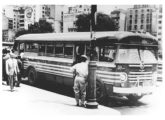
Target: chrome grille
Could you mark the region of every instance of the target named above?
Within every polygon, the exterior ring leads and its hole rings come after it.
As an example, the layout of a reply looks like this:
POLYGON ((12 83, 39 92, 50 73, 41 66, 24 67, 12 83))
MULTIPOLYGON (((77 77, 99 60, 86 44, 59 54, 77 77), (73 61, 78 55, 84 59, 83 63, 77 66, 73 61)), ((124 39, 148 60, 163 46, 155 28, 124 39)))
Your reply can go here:
POLYGON ((143 82, 145 80, 152 80, 153 79, 152 72, 129 72, 128 78, 129 82, 137 82, 135 81, 143 82))

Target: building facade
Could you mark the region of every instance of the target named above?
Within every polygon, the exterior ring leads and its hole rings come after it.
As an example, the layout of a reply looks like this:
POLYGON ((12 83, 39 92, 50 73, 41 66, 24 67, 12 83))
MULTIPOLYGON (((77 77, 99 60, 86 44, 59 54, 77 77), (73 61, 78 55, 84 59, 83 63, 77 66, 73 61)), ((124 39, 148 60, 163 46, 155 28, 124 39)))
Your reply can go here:
POLYGON ((2 28, 2 41, 5 42, 9 42, 13 41, 15 33, 13 30, 13 19, 11 18, 6 17, 3 13, 2 18, 2 23, 3 21, 2 28))
POLYGON ((13 30, 18 31, 23 29, 28 30, 28 26, 31 24, 34 24, 34 22, 39 22, 40 19, 45 20, 51 23, 54 30, 54 32, 62 32, 63 28, 63 21, 62 23, 63 15, 63 11, 64 5, 21 5, 19 6, 13 5, 9 6, 5 6, 3 10, 4 15, 13 19, 13 30))
POLYGON ((162 22, 163 14, 162 9, 162 5, 159 5, 157 11, 157 31, 156 35, 158 39, 158 41, 162 41, 162 22))
POLYGON ((66 13, 64 13, 63 24, 64 33, 65 32, 73 32, 77 31, 76 29, 75 22, 77 19, 77 15, 84 14, 89 14, 91 11, 91 9, 89 5, 76 5, 74 6, 69 6, 67 9, 66 13))
POLYGON ((126 29, 126 11, 121 9, 117 9, 117 10, 112 11, 110 16, 112 16, 110 17, 114 20, 117 27, 117 30, 120 31, 125 31, 126 29))
POLYGON ((156 19, 154 15, 156 12, 156 6, 152 5, 134 5, 134 7, 127 10, 127 14, 126 29, 128 31, 143 31, 151 33, 153 35, 155 35, 156 23, 155 24, 156 19))

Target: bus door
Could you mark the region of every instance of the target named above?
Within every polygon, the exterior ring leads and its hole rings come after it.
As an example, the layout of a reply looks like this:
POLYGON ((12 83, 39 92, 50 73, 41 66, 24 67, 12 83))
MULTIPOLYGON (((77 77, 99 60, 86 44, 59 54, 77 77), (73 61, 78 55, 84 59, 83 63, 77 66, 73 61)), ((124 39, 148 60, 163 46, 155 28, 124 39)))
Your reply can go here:
POLYGON ((80 58, 82 54, 83 56, 85 53, 85 44, 83 43, 84 44, 79 44, 75 45, 75 55, 73 65, 80 62, 80 58))

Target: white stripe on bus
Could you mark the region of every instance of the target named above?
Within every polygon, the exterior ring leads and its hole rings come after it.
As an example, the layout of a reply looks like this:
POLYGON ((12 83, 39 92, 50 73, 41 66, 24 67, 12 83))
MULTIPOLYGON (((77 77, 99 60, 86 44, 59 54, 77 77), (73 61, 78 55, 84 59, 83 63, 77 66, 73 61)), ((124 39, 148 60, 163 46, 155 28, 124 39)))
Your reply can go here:
MULTIPOLYGON (((34 65, 35 63, 36 70, 40 72, 54 74, 62 76, 70 77, 73 78, 73 75, 71 71, 70 71, 66 69, 71 67, 62 66, 64 67, 62 67, 58 65, 47 64, 43 63, 33 62, 25 62, 24 66, 34 65), (54 68, 55 66, 60 67, 58 68, 54 68)), ((107 82, 111 82, 120 83, 120 73, 110 72, 97 70, 96 72, 99 77, 100 77, 102 81, 107 82)))

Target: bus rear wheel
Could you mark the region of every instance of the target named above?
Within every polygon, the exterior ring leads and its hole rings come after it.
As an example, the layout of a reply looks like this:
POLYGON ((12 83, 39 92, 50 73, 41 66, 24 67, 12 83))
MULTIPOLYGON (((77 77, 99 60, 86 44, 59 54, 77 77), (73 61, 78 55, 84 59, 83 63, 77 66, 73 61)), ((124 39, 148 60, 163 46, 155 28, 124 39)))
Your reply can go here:
POLYGON ((30 85, 35 85, 37 81, 37 77, 36 72, 34 68, 31 68, 28 73, 28 81, 30 85))

